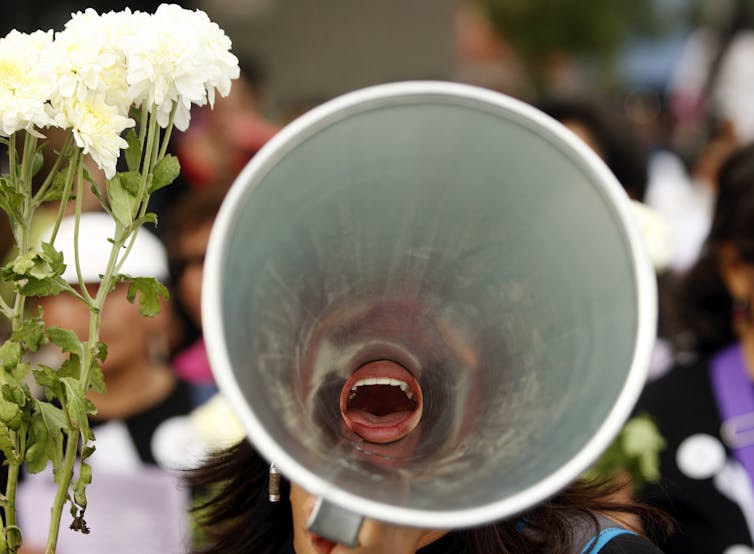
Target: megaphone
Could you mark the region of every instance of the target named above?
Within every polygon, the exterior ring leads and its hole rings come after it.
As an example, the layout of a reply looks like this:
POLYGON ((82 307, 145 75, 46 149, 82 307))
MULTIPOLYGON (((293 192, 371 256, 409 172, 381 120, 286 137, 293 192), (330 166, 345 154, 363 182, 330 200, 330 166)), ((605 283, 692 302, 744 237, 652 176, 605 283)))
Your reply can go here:
POLYGON ((208 248, 203 293, 205 336, 215 377, 258 451, 291 479, 322 500, 310 528, 333 541, 353 544, 362 517, 415 527, 436 528, 470 527, 515 515, 559 492, 593 462, 620 429, 642 388, 655 334, 656 304, 655 277, 632 219, 627 197, 599 158, 560 124, 528 105, 504 95, 466 85, 440 82, 405 82, 370 87, 334 99, 290 123, 254 157, 231 188, 215 222, 208 248))

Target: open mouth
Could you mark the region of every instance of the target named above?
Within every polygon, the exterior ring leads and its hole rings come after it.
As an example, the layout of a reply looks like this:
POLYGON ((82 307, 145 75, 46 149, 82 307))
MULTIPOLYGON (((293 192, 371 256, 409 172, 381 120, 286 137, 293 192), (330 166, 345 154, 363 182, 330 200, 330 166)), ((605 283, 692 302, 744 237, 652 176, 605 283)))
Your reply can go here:
POLYGON ((410 433, 418 424, 421 418, 423 405, 422 393, 418 382, 410 372, 398 363, 388 360, 379 360, 365 364, 353 373, 343 386, 340 397, 340 408, 343 420, 352 431, 368 442, 383 444, 398 441, 410 433))

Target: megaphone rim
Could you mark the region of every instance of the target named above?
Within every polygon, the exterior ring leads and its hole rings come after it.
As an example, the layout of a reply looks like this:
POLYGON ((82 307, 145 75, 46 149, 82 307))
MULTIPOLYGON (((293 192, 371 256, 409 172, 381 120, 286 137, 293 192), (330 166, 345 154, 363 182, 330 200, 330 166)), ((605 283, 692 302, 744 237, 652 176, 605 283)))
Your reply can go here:
POLYGON ((238 176, 219 211, 208 244, 202 293, 202 310, 208 354, 219 389, 233 408, 256 449, 267 459, 273 461, 284 475, 305 487, 308 491, 348 510, 383 521, 424 528, 451 528, 470 527, 516 515, 551 497, 579 476, 599 455, 617 434, 628 417, 644 385, 656 331, 656 288, 655 275, 634 221, 628 198, 614 176, 597 155, 570 131, 552 118, 528 104, 500 93, 466 84, 437 81, 406 81, 376 85, 350 92, 326 102, 294 120, 281 130, 259 151, 238 176), (540 482, 511 496, 478 507, 455 510, 437 511, 398 507, 359 496, 335 487, 298 462, 281 447, 262 425, 246 402, 233 373, 225 341, 221 308, 223 244, 232 231, 237 218, 235 207, 257 184, 253 178, 257 172, 272 164, 319 125, 328 123, 339 114, 348 115, 352 109, 398 97, 407 98, 414 96, 429 97, 433 96, 481 102, 503 110, 552 135, 558 142, 571 148, 601 183, 611 183, 600 190, 610 198, 629 244, 639 301, 634 356, 625 382, 610 412, 591 439, 567 462, 540 482))

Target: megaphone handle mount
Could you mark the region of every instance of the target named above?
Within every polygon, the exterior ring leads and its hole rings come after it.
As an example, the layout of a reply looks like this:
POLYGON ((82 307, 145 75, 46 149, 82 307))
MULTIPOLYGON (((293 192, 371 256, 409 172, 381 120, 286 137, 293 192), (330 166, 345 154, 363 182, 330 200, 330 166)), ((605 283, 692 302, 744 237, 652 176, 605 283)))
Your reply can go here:
POLYGON ((357 546, 359 532, 365 516, 354 513, 329 502, 320 497, 317 500, 307 526, 309 532, 337 543, 353 548, 357 546))

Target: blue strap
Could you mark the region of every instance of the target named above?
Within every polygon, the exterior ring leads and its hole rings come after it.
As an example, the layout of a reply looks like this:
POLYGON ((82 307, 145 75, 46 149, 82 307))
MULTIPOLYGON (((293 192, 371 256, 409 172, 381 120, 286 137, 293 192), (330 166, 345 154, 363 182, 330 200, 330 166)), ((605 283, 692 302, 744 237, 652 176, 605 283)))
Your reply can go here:
POLYGON ((600 552, 602 548, 606 546, 611 540, 620 535, 629 534, 635 535, 636 533, 623 528, 615 527, 603 529, 597 537, 592 537, 583 549, 582 549, 580 554, 595 554, 600 552))

